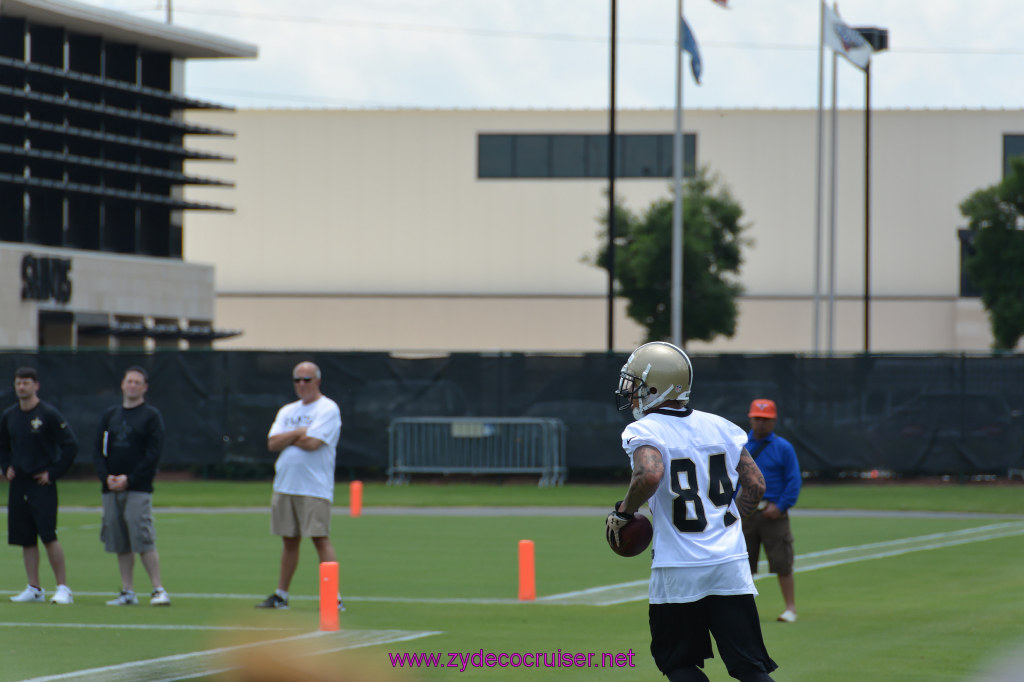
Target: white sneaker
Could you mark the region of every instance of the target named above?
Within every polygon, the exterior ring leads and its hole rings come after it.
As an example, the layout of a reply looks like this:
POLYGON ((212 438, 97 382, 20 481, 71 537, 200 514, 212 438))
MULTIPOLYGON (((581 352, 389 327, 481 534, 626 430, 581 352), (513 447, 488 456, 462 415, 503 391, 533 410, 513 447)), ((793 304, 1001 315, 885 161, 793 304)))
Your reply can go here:
POLYGON ((126 591, 122 590, 117 598, 107 601, 106 604, 111 606, 130 605, 138 605, 138 600, 136 594, 130 590, 126 591))
POLYGON ((54 604, 60 604, 64 605, 73 603, 73 596, 71 590, 65 585, 58 585, 54 595, 50 601, 54 604))
POLYGON ((41 588, 28 585, 23 592, 15 596, 10 597, 11 602, 45 602, 45 591, 41 588))
POLYGON ((150 605, 155 606, 168 606, 172 603, 168 594, 164 588, 160 587, 153 591, 151 596, 150 605))
POLYGON ((797 614, 793 611, 787 609, 781 614, 777 617, 777 621, 782 622, 791 623, 796 622, 797 618, 797 614))
POLYGON ((67 585, 57 585, 57 591, 53 593, 53 598, 49 600, 51 604, 75 604, 75 599, 72 595, 70 590, 67 585))

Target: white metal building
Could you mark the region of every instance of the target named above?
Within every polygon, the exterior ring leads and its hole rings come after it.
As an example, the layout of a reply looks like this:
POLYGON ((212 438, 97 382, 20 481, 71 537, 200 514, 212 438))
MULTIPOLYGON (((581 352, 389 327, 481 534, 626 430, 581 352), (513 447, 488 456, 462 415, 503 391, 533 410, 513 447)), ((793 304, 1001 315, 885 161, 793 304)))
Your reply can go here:
MULTIPOLYGON (((216 265, 217 321, 245 333, 217 344, 222 348, 303 348, 413 352, 484 351, 603 351, 607 342, 607 274, 586 262, 600 246, 598 217, 606 210, 606 176, 598 171, 607 131, 606 111, 524 110, 245 110, 229 114, 213 111, 189 112, 188 121, 205 126, 232 125, 235 141, 203 140, 213 152, 222 143, 238 161, 220 172, 236 184, 233 215, 190 214, 185 230, 185 259, 216 265)), ((1024 115, 1017 111, 884 110, 872 117, 871 350, 875 352, 984 352, 992 344, 987 318, 979 299, 962 290, 959 204, 973 191, 1001 180, 1007 155, 1024 151, 1024 115)), ((750 241, 740 277, 745 289, 736 337, 689 345, 694 352, 809 352, 814 349, 816 112, 812 110, 687 110, 685 127, 697 165, 709 167, 743 207, 750 241)), ((833 349, 839 353, 863 351, 864 239, 864 114, 854 109, 838 113, 838 187, 833 349)), ((664 157, 664 142, 671 139, 673 111, 619 111, 620 173, 615 192, 635 211, 669 194, 671 173, 664 157)), ((642 340, 641 328, 626 318, 621 300, 615 312, 614 347, 623 352, 642 340)), ((825 351, 829 335, 828 240, 823 244, 819 347, 825 351)), ((190 201, 213 201, 215 190, 191 186, 185 194, 190 201)), ((205 162, 191 161, 188 170, 200 172, 205 162)), ((829 233, 827 193, 823 229, 829 233)))

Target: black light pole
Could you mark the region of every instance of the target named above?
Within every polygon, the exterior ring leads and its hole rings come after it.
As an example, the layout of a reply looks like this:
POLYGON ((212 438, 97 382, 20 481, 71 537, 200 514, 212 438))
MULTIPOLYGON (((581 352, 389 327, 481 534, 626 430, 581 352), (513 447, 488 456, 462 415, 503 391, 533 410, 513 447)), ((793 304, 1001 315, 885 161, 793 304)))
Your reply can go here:
MULTIPOLYGON (((871 148, 871 63, 870 59, 865 69, 865 99, 864 202, 864 283, 863 306, 863 345, 865 354, 870 353, 870 211, 871 207, 870 194, 871 162, 870 152, 871 148)), ((871 45, 875 53, 888 49, 888 30, 874 27, 858 27, 854 29, 871 45)))
POLYGON ((614 348, 615 244, 615 146, 616 134, 615 130, 616 96, 616 20, 617 0, 611 0, 610 75, 610 95, 609 118, 608 153, 609 206, 608 211, 608 281, 607 304, 607 349, 610 354, 614 348))
POLYGON ((865 69, 865 125, 864 198, 864 292, 863 313, 864 317, 863 328, 864 339, 863 344, 865 354, 870 353, 870 206, 870 150, 871 128, 871 62, 869 61, 865 69))

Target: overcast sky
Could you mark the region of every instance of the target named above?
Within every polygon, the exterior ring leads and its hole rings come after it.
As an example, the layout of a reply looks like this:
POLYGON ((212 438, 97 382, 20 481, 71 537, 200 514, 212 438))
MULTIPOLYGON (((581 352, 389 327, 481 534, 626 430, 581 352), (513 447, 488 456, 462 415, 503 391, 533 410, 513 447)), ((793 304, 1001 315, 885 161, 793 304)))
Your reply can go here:
MULTIPOLYGON (((609 99, 610 0, 171 0, 172 23, 257 45, 261 56, 255 60, 192 60, 187 68, 186 94, 243 108, 367 108, 390 107, 441 108, 607 108, 609 99)), ((842 0, 837 10, 848 25, 885 27, 890 31, 890 50, 875 55, 872 62, 872 108, 1024 108, 1024 2, 1020 0, 842 0)), ((685 108, 810 108, 817 107, 819 0, 730 0, 727 10, 708 0, 685 0, 684 13, 698 41, 703 59, 703 85, 695 85, 686 66, 685 108)), ((618 0, 617 108, 672 108, 675 100, 675 0, 618 0)), ((91 4, 162 23, 166 18, 165 0, 84 0, 91 4)), ((860 108, 864 103, 863 73, 843 61, 839 64, 839 106, 860 108)))

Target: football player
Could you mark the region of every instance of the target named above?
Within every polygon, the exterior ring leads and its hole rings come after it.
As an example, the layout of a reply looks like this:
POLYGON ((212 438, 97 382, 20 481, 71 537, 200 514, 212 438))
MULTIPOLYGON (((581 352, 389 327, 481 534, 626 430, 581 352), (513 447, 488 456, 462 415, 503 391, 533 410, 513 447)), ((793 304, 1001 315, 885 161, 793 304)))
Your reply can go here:
POLYGON ((771 682, 770 672, 778 667, 766 651, 754 598, 757 593, 752 579, 740 519, 753 513, 765 491, 764 477, 745 448, 747 437, 742 429, 721 417, 689 407, 693 365, 684 351, 668 342, 651 342, 636 348, 621 370, 616 394, 620 410, 630 409, 635 419, 622 433, 622 445, 631 462, 632 474, 627 493, 606 518, 606 531, 614 536, 646 501, 652 513, 654 529, 649 604, 652 655, 659 669, 673 682, 708 681, 702 670, 705 660, 713 657, 711 639, 713 635, 730 676, 744 682, 771 682))

